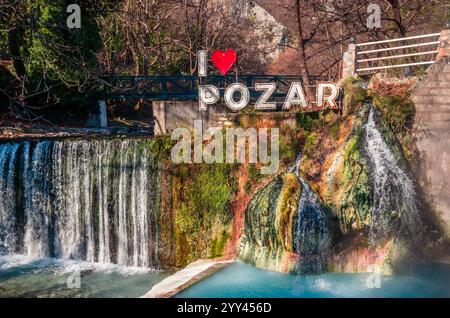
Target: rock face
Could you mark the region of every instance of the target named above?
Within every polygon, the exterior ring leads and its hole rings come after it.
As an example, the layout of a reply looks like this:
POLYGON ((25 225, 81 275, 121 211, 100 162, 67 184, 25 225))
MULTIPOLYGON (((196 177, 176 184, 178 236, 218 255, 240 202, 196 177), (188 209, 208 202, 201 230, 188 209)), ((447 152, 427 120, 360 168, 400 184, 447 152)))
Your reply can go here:
POLYGON ((450 153, 449 155, 450 144, 450 64, 436 64, 435 69, 421 81, 416 84, 413 94, 413 99, 416 109, 415 125, 418 135, 418 141, 417 146, 420 153, 418 174, 418 178, 423 188, 433 202, 433 206, 438 213, 446 229, 447 235, 450 239, 450 188, 449 184, 450 162, 450 153))
MULTIPOLYGON (((377 264, 358 260, 357 272, 363 270, 364 264, 368 267, 375 265, 382 266, 385 271, 389 271, 400 258, 407 258, 419 253, 420 245, 424 248, 435 228, 432 220, 427 219, 427 212, 413 176, 409 171, 400 149, 392 133, 384 123, 377 110, 366 105, 357 114, 352 131, 338 153, 326 174, 326 181, 322 191, 325 203, 330 204, 333 212, 337 214, 342 234, 351 238, 349 243, 344 240, 336 242, 337 255, 347 254, 347 261, 356 255, 362 255, 363 259, 371 260, 377 264)), ((335 269, 353 267, 342 263, 343 258, 334 258, 335 269)))
POLYGON ((246 211, 244 230, 241 240, 240 258, 265 269, 299 273, 327 271, 364 272, 378 270, 388 273, 426 250, 435 229, 433 222, 428 219, 427 211, 413 175, 409 170, 399 145, 378 111, 370 104, 365 104, 359 109, 351 122, 352 126, 345 137, 323 161, 314 161, 317 167, 297 163, 291 170, 276 178, 254 196, 246 211), (307 183, 301 176, 299 165, 303 172, 317 170, 307 183))
POLYGON ((240 258, 262 268, 284 272, 307 273, 325 271, 331 242, 331 234, 327 211, 320 201, 317 195, 311 190, 309 186, 298 174, 298 160, 291 172, 287 172, 276 178, 255 195, 254 199, 250 203, 246 211, 244 231, 241 239, 240 258))

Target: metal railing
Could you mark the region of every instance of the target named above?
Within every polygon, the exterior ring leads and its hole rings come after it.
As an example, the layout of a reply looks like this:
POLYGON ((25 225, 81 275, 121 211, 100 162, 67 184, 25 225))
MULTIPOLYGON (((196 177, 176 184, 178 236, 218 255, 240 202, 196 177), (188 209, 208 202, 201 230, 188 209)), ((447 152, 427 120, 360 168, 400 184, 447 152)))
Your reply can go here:
POLYGON ((356 71, 359 75, 361 72, 368 73, 374 71, 425 65, 430 65, 435 62, 438 49, 440 32, 431 34, 422 35, 379 41, 356 44, 356 71), (400 42, 410 42, 412 41, 417 42, 413 44, 403 43, 405 45, 389 46, 400 42), (422 39, 427 39, 426 42, 418 42, 422 39), (362 47, 370 47, 366 50, 361 50, 362 47), (432 38, 438 38, 434 42, 432 38), (386 64, 383 62, 391 62, 386 64))
POLYGON ((290 83, 296 81, 301 83, 302 79, 300 76, 280 75, 242 75, 237 78, 233 75, 227 76, 209 76, 206 78, 201 78, 197 76, 190 76, 175 75, 173 76, 105 76, 101 78, 104 82, 103 89, 103 95, 105 99, 126 100, 142 99, 151 100, 198 100, 198 84, 204 85, 209 84, 218 87, 222 97, 226 86, 230 84, 238 82, 246 85, 250 92, 250 98, 255 100, 260 96, 261 92, 256 91, 254 87, 256 82, 261 83, 271 82, 276 83, 277 89, 271 96, 276 100, 284 100, 290 87, 290 83))

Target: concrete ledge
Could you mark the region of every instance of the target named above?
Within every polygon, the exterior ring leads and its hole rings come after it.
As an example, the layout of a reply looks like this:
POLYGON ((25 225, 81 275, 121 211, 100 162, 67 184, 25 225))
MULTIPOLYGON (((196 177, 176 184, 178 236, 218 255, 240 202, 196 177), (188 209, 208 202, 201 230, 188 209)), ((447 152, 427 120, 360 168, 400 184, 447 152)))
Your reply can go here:
POLYGON ((221 269, 234 263, 234 260, 199 260, 190 264, 183 269, 177 272, 173 275, 163 280, 157 284, 147 293, 140 298, 170 298, 201 280, 213 274, 221 269))
POLYGON ((100 128, 80 128, 48 127, 41 129, 6 127, 0 127, 0 141, 32 140, 33 139, 49 139, 82 138, 100 138, 143 137, 153 137, 153 128, 126 127, 116 126, 118 127, 100 128))

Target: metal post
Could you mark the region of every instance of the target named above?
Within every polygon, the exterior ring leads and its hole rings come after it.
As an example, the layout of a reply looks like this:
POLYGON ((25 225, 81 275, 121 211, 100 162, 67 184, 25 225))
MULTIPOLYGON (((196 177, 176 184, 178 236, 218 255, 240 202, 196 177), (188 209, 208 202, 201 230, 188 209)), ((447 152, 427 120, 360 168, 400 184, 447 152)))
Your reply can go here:
POLYGON ((207 54, 206 50, 199 50, 198 53, 198 76, 201 77, 206 77, 207 75, 207 54))
MULTIPOLYGON (((356 66, 357 47, 355 43, 350 43, 348 49, 345 53, 344 51, 343 60, 343 64, 342 77, 343 79, 351 77, 357 77, 356 66)), ((353 40, 352 38, 352 42, 354 42, 353 40)))
POLYGON ((105 100, 99 100, 99 111, 100 127, 105 128, 107 128, 107 113, 106 104, 105 100))
POLYGON ((441 60, 445 58, 449 58, 450 56, 450 22, 447 26, 447 29, 442 31, 440 35, 438 53, 437 57, 437 61, 441 60))

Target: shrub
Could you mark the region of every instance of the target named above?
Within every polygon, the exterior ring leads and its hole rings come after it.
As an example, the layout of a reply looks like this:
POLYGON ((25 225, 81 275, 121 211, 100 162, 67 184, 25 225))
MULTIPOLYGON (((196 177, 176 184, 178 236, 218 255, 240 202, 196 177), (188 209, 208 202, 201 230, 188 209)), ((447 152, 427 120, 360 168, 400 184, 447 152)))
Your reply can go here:
POLYGON ((319 114, 318 112, 306 113, 299 112, 297 113, 296 114, 296 120, 298 127, 302 128, 307 131, 311 131, 313 128, 317 128, 318 125, 320 120, 319 118, 319 114))
POLYGON ((331 136, 334 140, 337 140, 339 136, 340 132, 340 121, 336 121, 330 128, 330 130, 329 132, 331 136))
POLYGON ((412 126, 415 113, 415 109, 414 104, 410 99, 402 96, 396 95, 388 95, 384 96, 378 95, 374 97, 374 102, 378 109, 382 112, 383 116, 389 125, 392 130, 396 133, 401 133, 406 131, 412 126))

